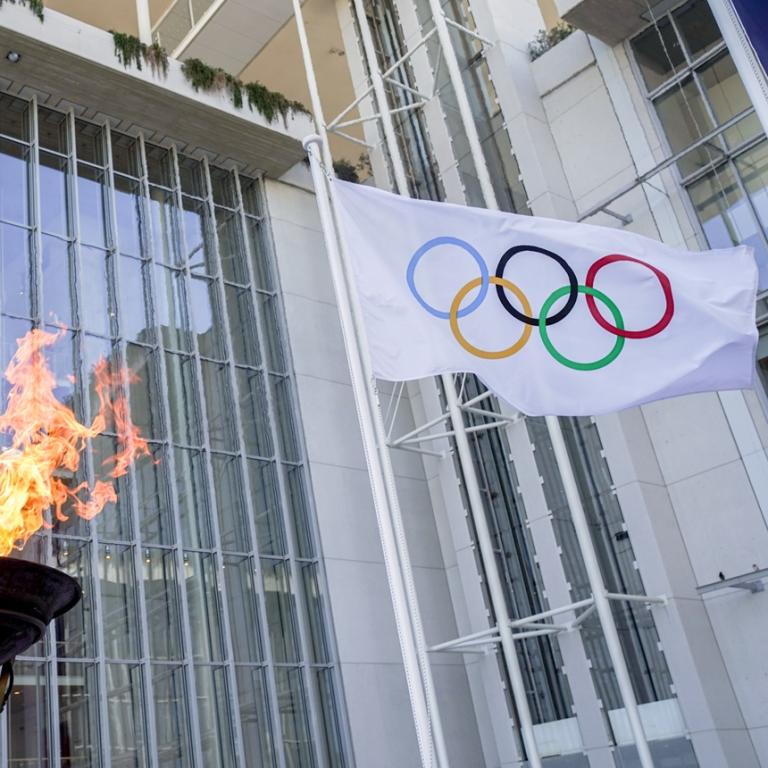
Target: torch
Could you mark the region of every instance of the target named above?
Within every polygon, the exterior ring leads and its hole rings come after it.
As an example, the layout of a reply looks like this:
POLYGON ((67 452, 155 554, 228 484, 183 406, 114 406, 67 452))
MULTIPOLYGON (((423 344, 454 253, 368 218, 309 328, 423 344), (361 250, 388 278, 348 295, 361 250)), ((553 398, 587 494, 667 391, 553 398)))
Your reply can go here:
POLYGON ((113 480, 126 474, 129 466, 137 457, 151 455, 148 445, 130 419, 125 392, 127 383, 136 380, 126 368, 113 368, 103 359, 93 368, 93 384, 99 406, 90 426, 80 423, 71 409, 56 397, 57 381, 46 360, 45 349, 56 343, 62 334, 34 329, 18 340, 17 349, 5 372, 5 379, 11 384, 5 411, 0 417, 0 432, 10 438, 10 447, 0 453, 0 713, 4 708, 13 687, 13 660, 42 638, 50 622, 73 608, 82 597, 81 585, 66 573, 44 565, 6 556, 14 549, 22 549, 31 536, 41 529, 52 528, 54 520, 64 522, 72 512, 89 521, 109 503, 117 502, 113 480), (72 484, 88 442, 109 430, 115 434, 116 453, 104 460, 93 483, 72 484))

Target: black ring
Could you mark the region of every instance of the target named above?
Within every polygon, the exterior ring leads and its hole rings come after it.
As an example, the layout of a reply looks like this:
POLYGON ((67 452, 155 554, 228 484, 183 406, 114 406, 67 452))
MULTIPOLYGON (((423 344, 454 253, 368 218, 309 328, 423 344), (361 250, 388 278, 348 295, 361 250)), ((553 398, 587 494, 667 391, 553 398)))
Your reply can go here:
MULTIPOLYGON (((545 324, 549 326, 557 323, 566 318, 575 305, 578 298, 578 281, 574 271, 563 258, 555 253, 540 247, 528 245, 520 245, 511 248, 503 255, 497 266, 496 278, 504 279, 504 271, 510 259, 518 253, 527 251, 539 253, 549 257, 556 261, 565 271, 569 279, 570 289, 568 299, 563 309, 546 319, 545 324)), ((539 326, 539 319, 535 317, 529 317, 514 308, 507 297, 503 286, 497 284, 496 288, 498 297, 506 311, 519 320, 533 326, 539 326)))

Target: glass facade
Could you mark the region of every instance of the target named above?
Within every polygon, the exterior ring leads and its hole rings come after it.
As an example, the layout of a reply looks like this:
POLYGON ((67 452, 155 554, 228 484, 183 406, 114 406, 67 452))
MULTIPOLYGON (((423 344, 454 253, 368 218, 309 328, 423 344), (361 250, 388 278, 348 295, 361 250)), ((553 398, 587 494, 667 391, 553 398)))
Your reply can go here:
MULTIPOLYGON (((85 594, 79 606, 55 622, 45 639, 18 661, 16 681, 2 725, 0 768, 28 766, 240 768, 244 766, 329 767, 347 765, 339 683, 293 383, 282 333, 282 308, 268 241, 260 181, 93 123, 7 95, 0 97, 0 261, 2 293, 0 336, 4 368, 20 336, 32 326, 62 326, 65 334, 50 355, 60 397, 86 423, 94 409, 93 366, 102 356, 131 367, 137 377, 126 385, 132 418, 150 443, 154 461, 140 461, 120 483, 118 500, 91 524, 74 517, 33 538, 19 556, 50 563, 79 579, 85 594)), ((88 445, 85 473, 114 451, 109 431, 88 445)))
POLYGON ((716 248, 745 243, 755 248, 761 273, 761 284, 768 284, 768 143, 706 0, 691 0, 658 17, 655 23, 631 41, 634 58, 672 153, 679 156, 677 168, 710 246, 716 248))

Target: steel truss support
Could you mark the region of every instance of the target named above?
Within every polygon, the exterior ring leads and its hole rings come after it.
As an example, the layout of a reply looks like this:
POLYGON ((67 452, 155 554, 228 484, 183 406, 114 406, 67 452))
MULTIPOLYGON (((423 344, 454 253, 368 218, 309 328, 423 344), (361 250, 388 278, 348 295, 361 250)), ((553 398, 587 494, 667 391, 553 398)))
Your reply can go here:
POLYGON ((327 175, 333 172, 327 138, 328 133, 336 133, 365 146, 370 145, 341 132, 342 128, 378 120, 392 167, 395 190, 408 197, 408 181, 392 114, 422 107, 437 95, 437 74, 433 93, 429 97, 391 77, 418 49, 436 36, 439 42, 438 67, 446 66, 487 208, 499 209, 450 33, 452 27, 490 46, 488 40, 446 18, 439 0, 429 0, 435 27, 389 69, 381 72, 362 0, 352 0, 372 85, 329 123, 325 123, 299 0, 293 0, 316 123, 320 136, 306 141, 336 288, 364 438, 389 578, 423 766, 449 767, 427 652, 486 653, 489 646, 500 644, 511 687, 530 768, 543 768, 514 641, 577 630, 590 615, 598 614, 640 759, 641 768, 654 767, 610 604, 614 600, 665 603, 665 598, 611 594, 605 587, 559 419, 547 416, 547 425, 592 592, 590 599, 513 621, 509 617, 468 436, 473 432, 504 427, 514 420, 477 406, 492 396, 488 391, 461 404, 452 375, 440 376, 447 408, 439 417, 393 440, 384 425, 364 343, 364 330, 346 272, 345 259, 332 206, 332 196, 316 149, 319 144, 327 175), (462 473, 497 626, 426 649, 388 451, 390 447, 443 458, 446 454, 419 445, 452 437, 462 473), (389 107, 385 84, 402 89, 419 101, 399 108, 389 107), (368 97, 374 98, 373 115, 347 121, 346 117, 368 97), (464 425, 464 412, 495 420, 472 428, 464 425), (568 612, 575 614, 570 622, 556 624, 547 620, 568 612), (429 431, 441 426, 438 435, 429 431), (437 762, 433 763, 433 745, 437 762))

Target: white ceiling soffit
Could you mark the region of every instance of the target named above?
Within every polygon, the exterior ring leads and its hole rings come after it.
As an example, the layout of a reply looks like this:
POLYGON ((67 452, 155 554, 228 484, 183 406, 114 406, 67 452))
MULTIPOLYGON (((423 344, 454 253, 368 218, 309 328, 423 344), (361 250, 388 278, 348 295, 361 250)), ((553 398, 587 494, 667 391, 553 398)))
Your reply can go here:
POLYGON ((291 0, 214 0, 210 7, 173 52, 173 57, 179 59, 198 58, 213 66, 219 67, 237 76, 293 15, 291 0))

